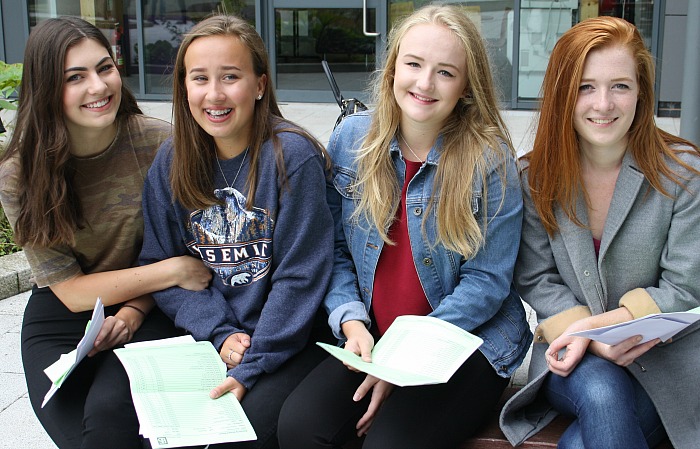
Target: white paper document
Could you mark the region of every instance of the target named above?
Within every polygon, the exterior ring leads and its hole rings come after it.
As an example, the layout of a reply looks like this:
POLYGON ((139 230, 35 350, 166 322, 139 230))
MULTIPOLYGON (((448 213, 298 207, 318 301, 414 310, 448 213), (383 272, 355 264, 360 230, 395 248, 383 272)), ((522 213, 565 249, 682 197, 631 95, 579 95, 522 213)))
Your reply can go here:
POLYGON ((228 393, 217 399, 211 399, 208 393, 226 379, 226 366, 210 342, 196 342, 190 337, 178 338, 132 344, 114 351, 126 369, 130 382, 132 396, 139 421, 141 434, 150 441, 152 448, 167 448, 255 440, 256 435, 239 402, 233 394, 228 393))
POLYGON ((105 320, 104 313, 104 306, 98 296, 91 319, 88 323, 86 329, 85 334, 78 344, 76 349, 66 354, 62 354, 58 360, 44 370, 45 373, 52 382, 52 384, 43 401, 41 407, 43 408, 58 390, 66 379, 89 352, 93 349, 95 340, 105 320))
POLYGON ((357 369, 398 386, 408 386, 446 383, 454 373, 483 342, 480 338, 452 324, 430 316, 407 316, 399 316, 392 324, 375 346, 372 352, 372 362, 364 362, 359 356, 345 349, 323 343, 316 343, 344 363, 357 369))
POLYGON ((615 345, 629 338, 637 335, 641 335, 642 339, 639 344, 658 338, 662 341, 666 341, 690 325, 700 320, 700 306, 685 312, 678 312, 654 314, 626 322, 589 330, 571 333, 568 335, 585 337, 594 340, 610 345, 615 345))

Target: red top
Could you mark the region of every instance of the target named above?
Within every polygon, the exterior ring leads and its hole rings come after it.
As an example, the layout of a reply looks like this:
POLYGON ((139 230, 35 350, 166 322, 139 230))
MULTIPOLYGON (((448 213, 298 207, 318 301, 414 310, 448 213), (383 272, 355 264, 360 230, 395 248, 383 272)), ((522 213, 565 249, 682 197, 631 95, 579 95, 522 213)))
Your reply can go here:
POLYGON ((403 315, 428 315, 432 309, 425 295, 415 267, 410 244, 406 215, 406 193, 409 182, 421 167, 422 163, 405 160, 406 164, 406 174, 399 205, 394 222, 389 231, 389 237, 396 245, 384 245, 378 261, 374 280, 372 309, 380 337, 393 322, 396 317, 403 315))
POLYGON ((593 242, 596 256, 597 258, 599 255, 601 242, 602 241, 595 238, 593 238, 593 242))

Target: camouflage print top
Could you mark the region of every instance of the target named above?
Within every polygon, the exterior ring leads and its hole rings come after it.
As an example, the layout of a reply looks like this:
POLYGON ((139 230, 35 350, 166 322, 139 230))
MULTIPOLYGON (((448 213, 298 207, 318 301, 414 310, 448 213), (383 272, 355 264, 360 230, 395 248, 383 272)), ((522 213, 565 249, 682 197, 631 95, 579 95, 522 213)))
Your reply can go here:
MULTIPOLYGON (((74 185, 82 204, 85 226, 75 232, 76 242, 74 246, 60 246, 49 248, 23 247, 32 271, 32 280, 40 287, 52 285, 69 279, 81 272, 86 274, 126 268, 136 265, 143 238, 143 217, 141 202, 144 179, 159 146, 171 133, 171 124, 158 119, 138 115, 131 118, 119 128, 115 139, 108 149, 96 156, 85 158, 74 158, 76 173, 74 185)), ((0 199, 8 219, 14 226, 19 210, 15 186, 19 178, 19 161, 17 157, 0 167, 0 199)))

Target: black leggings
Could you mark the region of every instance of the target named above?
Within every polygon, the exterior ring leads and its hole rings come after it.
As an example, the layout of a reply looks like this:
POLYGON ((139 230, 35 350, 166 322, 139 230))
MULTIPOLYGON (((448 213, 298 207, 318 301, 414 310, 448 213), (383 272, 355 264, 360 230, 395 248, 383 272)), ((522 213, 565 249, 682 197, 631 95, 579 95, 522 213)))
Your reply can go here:
MULTIPOLYGON (((484 356, 478 350, 463 364, 447 383, 413 387, 396 387, 377 414, 363 442, 363 449, 412 448, 431 449, 456 447, 477 430, 495 407, 509 380, 499 377, 484 356)), ((367 375, 351 371, 333 357, 327 357, 299 386, 290 396, 283 406, 280 418, 278 436, 281 449, 339 448, 356 437, 355 425, 367 409, 371 392, 359 402, 352 401, 352 395, 367 375)))
POLYGON ((257 435, 257 440, 248 442, 213 444, 207 449, 278 449, 277 434, 277 427, 280 411, 287 398, 290 394, 320 362, 325 359, 327 352, 315 344, 316 340, 328 343, 337 341, 333 336, 327 324, 327 315, 320 311, 306 347, 299 353, 287 361, 273 372, 263 374, 246 394, 241 402, 243 408, 257 435))
MULTIPOLYGON (((67 309, 50 289, 35 287, 26 307, 21 332, 21 353, 30 401, 39 420, 56 445, 61 449, 77 448, 92 449, 142 449, 142 439, 139 435, 139 426, 131 397, 128 378, 124 369, 112 350, 103 351, 92 357, 86 357, 75 369, 52 399, 41 409, 41 403, 51 384, 43 370, 57 360, 61 354, 72 351, 83 336, 87 322, 91 317, 92 311, 74 313, 67 309)), ((158 308, 154 308, 134 336, 132 341, 143 341, 170 337, 182 334, 158 308)), ((105 308, 105 315, 114 315, 120 306, 114 306, 105 308)))

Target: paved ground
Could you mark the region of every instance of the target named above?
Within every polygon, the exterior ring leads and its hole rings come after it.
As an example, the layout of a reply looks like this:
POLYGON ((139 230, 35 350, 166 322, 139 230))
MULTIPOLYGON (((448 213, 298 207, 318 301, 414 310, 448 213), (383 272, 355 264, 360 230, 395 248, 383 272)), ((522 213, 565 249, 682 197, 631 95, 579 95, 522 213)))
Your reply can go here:
MULTIPOLYGON (((19 338, 22 315, 28 296, 26 292, 0 300, 0 436, 0 449, 55 449, 56 447, 48 437, 34 415, 29 402, 20 359, 19 338)), ((339 110, 335 104, 308 104, 294 103, 282 105, 283 113, 290 119, 304 126, 325 144, 327 142, 339 110)), ((505 116, 514 143, 520 154, 528 148, 531 141, 531 125, 533 113, 524 111, 506 111, 505 116)), ((141 102, 144 112, 170 121, 170 103, 149 103, 141 102)), ((679 119, 659 119, 659 126, 675 134, 679 133, 679 119)), ((521 369, 516 375, 516 384, 524 381, 526 373, 521 369)), ((531 324, 535 318, 531 315, 531 324)))

